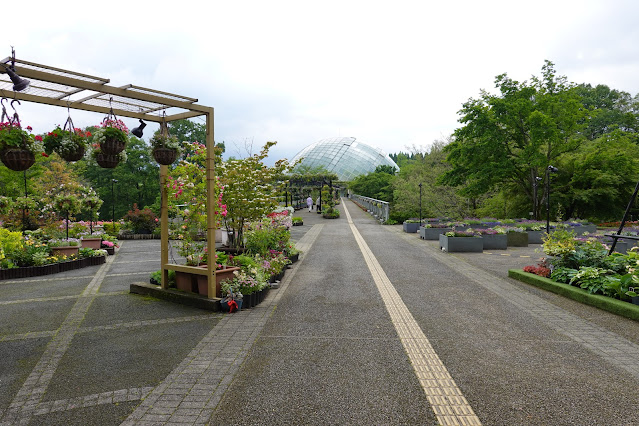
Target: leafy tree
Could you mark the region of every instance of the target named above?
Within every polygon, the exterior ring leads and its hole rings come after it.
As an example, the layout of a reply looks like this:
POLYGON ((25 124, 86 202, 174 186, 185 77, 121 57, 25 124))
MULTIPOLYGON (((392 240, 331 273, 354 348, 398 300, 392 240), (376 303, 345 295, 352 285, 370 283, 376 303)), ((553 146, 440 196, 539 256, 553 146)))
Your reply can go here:
POLYGON ((546 61, 541 78, 533 77, 531 83, 512 80, 505 73, 496 77, 496 86, 500 92, 499 97, 482 90, 480 99, 471 99, 462 106, 460 122, 465 125, 454 132, 455 140, 445 148, 447 160, 452 166, 441 178, 440 183, 460 187, 460 193, 473 198, 489 193, 498 186, 506 185, 527 196, 531 205, 540 205, 533 200, 535 179, 542 175, 546 167, 556 161, 559 156, 576 148, 579 142, 579 130, 585 116, 583 105, 573 84, 567 82, 566 77, 556 77, 552 62, 546 61))
POLYGON ((612 89, 605 85, 598 85, 594 88, 589 84, 583 84, 576 87, 575 90, 580 97, 584 106, 587 110, 587 116, 585 122, 585 127, 582 132, 589 140, 593 140, 616 129, 628 132, 638 133, 639 129, 639 107, 636 100, 633 99, 629 93, 612 89))
POLYGON ((383 201, 392 202, 393 194, 392 182, 395 177, 394 174, 389 174, 383 169, 384 171, 376 171, 363 175, 358 176, 348 184, 350 190, 356 194, 381 200, 383 201))
POLYGON ((604 220, 620 219, 639 176, 639 147, 633 141, 635 136, 619 130, 615 130, 602 136, 595 140, 584 143, 574 152, 564 154, 559 160, 559 175, 553 180, 551 202, 555 205, 560 202, 565 220, 574 217, 594 217, 604 220))
POLYGON ((445 148, 447 141, 437 141, 431 145, 428 151, 418 152, 416 147, 408 160, 402 166, 399 174, 393 182, 393 203, 391 207, 391 217, 398 222, 410 218, 419 216, 419 195, 420 191, 419 184, 422 183, 422 217, 445 216, 463 217, 468 215, 469 211, 468 198, 457 194, 455 188, 438 183, 438 177, 451 168, 446 162, 445 148))
MULTIPOLYGON (((205 145, 206 143, 206 125, 203 123, 197 123, 193 121, 184 119, 185 120, 176 120, 169 123, 169 132, 172 136, 176 136, 179 141, 194 142, 198 142, 205 145)), ((225 149, 224 142, 214 144, 221 150, 219 154, 224 153, 225 149)))
POLYGON ((289 164, 286 159, 278 160, 273 167, 268 167, 262 162, 268 155, 269 150, 277 142, 267 142, 260 153, 238 160, 229 160, 220 164, 216 171, 220 177, 220 181, 223 187, 223 201, 226 206, 227 214, 223 219, 226 229, 230 231, 229 240, 232 247, 241 247, 244 241, 243 234, 246 224, 260 219, 275 209, 277 205, 276 199, 280 188, 287 181, 278 181, 278 177, 284 175, 288 170, 289 164))

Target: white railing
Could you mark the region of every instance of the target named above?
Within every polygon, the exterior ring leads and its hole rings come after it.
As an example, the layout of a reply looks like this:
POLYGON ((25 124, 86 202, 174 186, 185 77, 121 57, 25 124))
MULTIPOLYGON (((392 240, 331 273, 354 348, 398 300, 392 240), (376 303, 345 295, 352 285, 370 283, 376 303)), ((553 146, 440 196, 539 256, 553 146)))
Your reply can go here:
POLYGON ((382 222, 387 222, 389 218, 390 207, 389 203, 384 201, 362 196, 355 194, 351 194, 350 197, 353 201, 365 208, 371 214, 375 217, 382 222))

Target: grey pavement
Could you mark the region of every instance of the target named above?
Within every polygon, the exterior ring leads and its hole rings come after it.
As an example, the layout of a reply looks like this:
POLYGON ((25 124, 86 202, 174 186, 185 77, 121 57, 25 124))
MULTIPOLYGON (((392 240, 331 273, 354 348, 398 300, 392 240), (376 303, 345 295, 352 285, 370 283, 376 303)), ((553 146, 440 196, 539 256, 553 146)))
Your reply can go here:
POLYGON ((430 355, 447 374, 481 423, 489 425, 606 424, 639 424, 639 324, 510 279, 506 270, 535 263, 541 255, 538 245, 492 252, 455 254, 439 252, 436 242, 420 240, 417 234, 402 233, 401 226, 382 226, 350 201, 343 202, 340 219, 328 220, 302 209, 294 214, 304 218, 304 226, 292 228, 292 237, 303 251, 300 261, 288 270, 280 289, 273 289, 260 306, 233 314, 214 313, 128 293, 129 283, 148 282, 149 273, 159 268, 159 240, 125 241, 120 251, 104 265, 43 277, 0 282, 0 423, 45 425, 250 424, 437 424, 455 424, 436 402, 421 370, 393 314, 410 319, 423 335, 430 355), (389 309, 389 293, 380 294, 379 280, 384 280, 399 300, 389 309), (344 207, 348 209, 354 226, 369 250, 366 254, 352 232, 344 207))

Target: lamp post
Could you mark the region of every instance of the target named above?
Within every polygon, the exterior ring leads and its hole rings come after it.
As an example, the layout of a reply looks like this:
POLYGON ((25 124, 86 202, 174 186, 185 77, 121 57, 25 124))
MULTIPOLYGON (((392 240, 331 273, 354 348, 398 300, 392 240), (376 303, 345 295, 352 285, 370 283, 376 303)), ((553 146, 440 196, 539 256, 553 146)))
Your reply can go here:
POLYGON ((537 197, 538 191, 538 185, 542 178, 538 176, 536 176, 533 181, 533 210, 534 216, 532 217, 536 220, 538 220, 538 201, 537 197))
POLYGON ((115 203, 114 188, 114 184, 118 182, 118 180, 116 179, 112 179, 112 202, 113 200, 112 207, 112 232, 115 233, 115 203))
POLYGON ((422 184, 421 182, 418 184, 419 188, 419 226, 421 229, 422 223, 422 184))
POLYGON ((549 234, 550 227, 549 226, 550 196, 550 172, 554 173, 559 172, 557 168, 551 165, 549 165, 546 170, 546 214, 547 218, 546 233, 549 234))

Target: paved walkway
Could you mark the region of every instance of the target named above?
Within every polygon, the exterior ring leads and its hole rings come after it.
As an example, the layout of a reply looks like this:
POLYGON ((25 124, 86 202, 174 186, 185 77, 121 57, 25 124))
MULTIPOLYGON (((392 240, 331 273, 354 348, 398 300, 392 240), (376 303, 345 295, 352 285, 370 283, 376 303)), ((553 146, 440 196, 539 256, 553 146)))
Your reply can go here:
POLYGON ((639 372, 639 324, 506 278, 506 269, 533 264, 540 255, 535 246, 484 253, 451 254, 439 252, 436 243, 420 240, 416 234, 404 234, 399 226, 381 226, 352 203, 345 200, 338 220, 325 220, 314 212, 297 211, 306 224, 291 231, 304 255, 287 273, 284 282, 258 307, 229 315, 217 314, 127 293, 129 283, 148 280, 148 274, 158 268, 159 241, 125 241, 120 251, 103 265, 40 278, 0 282, 0 424, 144 425, 149 424, 579 424, 639 424, 639 372))

